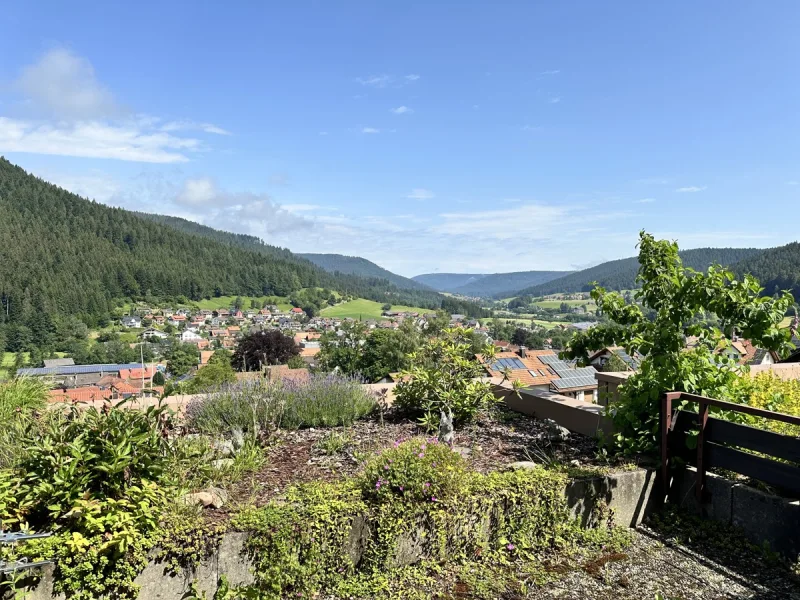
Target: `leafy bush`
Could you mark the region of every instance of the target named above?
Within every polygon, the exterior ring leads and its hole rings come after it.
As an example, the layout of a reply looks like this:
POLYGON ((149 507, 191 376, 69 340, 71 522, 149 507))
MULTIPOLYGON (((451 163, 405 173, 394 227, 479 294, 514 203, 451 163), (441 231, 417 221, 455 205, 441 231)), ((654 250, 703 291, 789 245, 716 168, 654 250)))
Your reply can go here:
MULTIPOLYGON (((472 329, 450 329, 444 331, 442 336, 430 339, 417 351, 410 355, 411 367, 401 373, 404 378, 397 386, 395 392, 395 406, 413 415, 421 416, 421 422, 429 428, 434 428, 438 425, 441 411, 451 410, 456 421, 462 422, 471 420, 479 410, 486 407, 495 400, 489 382, 478 380, 484 373, 482 366, 475 360, 473 346, 472 329)), ((487 345, 483 353, 490 356, 493 349, 487 345)))
POLYGON ((364 496, 382 502, 389 502, 397 499, 410 502, 434 502, 454 498, 463 488, 467 475, 462 457, 445 444, 438 443, 436 439, 413 439, 408 441, 395 443, 395 447, 387 450, 370 461, 363 472, 361 485, 364 496))
MULTIPOLYGON (((735 400, 754 407, 792 415, 800 416, 800 380, 783 380, 768 371, 759 374, 754 377, 741 377, 736 383, 732 392, 735 400)), ((746 416, 746 421, 752 425, 786 435, 795 436, 800 436, 800 426, 793 425, 783 422, 746 416)))
POLYGON ((213 434, 226 433, 234 429, 256 434, 282 427, 289 428, 351 425, 356 420, 371 412, 375 406, 375 398, 361 386, 357 380, 331 374, 310 376, 308 380, 272 381, 261 379, 241 382, 224 387, 205 398, 193 400, 186 409, 186 421, 190 427, 199 431, 213 434))
POLYGON ((14 414, 21 413, 29 414, 34 411, 44 408, 48 395, 48 388, 41 380, 25 377, 19 377, 9 382, 0 384, 0 423, 8 423, 14 414))
POLYGON ((24 507, 23 516, 34 528, 46 524, 72 522, 71 530, 91 534, 109 518, 120 518, 121 513, 132 513, 134 521, 142 521, 148 528, 156 525, 157 517, 150 509, 165 499, 156 484, 162 479, 170 449, 165 433, 170 424, 165 409, 154 407, 141 411, 106 406, 101 411, 93 407, 83 410, 73 407, 67 416, 49 421, 44 428, 30 428, 25 442, 25 458, 14 468, 13 475, 17 488, 15 493, 17 506, 24 507))

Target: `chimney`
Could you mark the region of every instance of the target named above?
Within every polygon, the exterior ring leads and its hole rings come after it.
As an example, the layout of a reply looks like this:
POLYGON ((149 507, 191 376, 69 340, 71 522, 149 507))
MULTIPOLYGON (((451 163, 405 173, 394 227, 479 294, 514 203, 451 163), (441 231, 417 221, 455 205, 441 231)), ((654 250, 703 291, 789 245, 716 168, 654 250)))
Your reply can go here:
POLYGON ((527 347, 525 346, 520 346, 518 352, 519 356, 523 358, 527 358, 527 347))

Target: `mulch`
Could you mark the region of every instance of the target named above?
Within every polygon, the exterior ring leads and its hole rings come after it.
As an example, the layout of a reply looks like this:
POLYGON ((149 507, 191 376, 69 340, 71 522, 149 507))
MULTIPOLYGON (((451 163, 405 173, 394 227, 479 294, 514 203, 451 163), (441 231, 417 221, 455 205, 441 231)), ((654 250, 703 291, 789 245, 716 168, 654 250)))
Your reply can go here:
MULTIPOLYGON (((249 474, 229 489, 229 502, 222 509, 205 513, 213 520, 223 519, 242 505, 260 506, 281 495, 291 485, 315 481, 334 481, 357 474, 362 467, 365 459, 400 441, 417 436, 431 436, 414 422, 390 410, 381 421, 377 415, 361 420, 348 427, 314 428, 275 432, 268 442, 266 463, 259 471, 249 474), (347 439, 341 451, 328 455, 323 446, 327 436, 339 436, 347 439)), ((597 457, 597 442, 593 439, 573 432, 565 442, 550 441, 547 423, 500 407, 482 414, 470 425, 456 429, 454 446, 465 458, 470 468, 483 473, 503 468, 516 461, 532 461, 538 463, 551 461, 575 467, 610 466, 597 457)))

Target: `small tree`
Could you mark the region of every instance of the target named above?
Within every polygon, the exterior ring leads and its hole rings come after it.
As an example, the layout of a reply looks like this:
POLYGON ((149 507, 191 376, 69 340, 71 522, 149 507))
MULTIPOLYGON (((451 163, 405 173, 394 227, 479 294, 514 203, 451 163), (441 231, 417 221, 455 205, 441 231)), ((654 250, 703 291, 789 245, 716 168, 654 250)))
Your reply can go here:
POLYGON ((156 371, 153 376, 153 384, 159 386, 163 386, 165 383, 165 379, 164 374, 160 371, 156 371))
MULTIPOLYGON (((420 417, 420 422, 429 429, 434 429, 438 426, 441 413, 451 413, 457 422, 470 421, 479 410, 488 406, 495 399, 489 382, 479 379, 484 373, 483 367, 475 360, 472 343, 472 329, 446 329, 441 337, 429 339, 420 349, 409 356, 411 367, 401 373, 403 380, 397 385, 395 405, 399 408, 420 417)), ((488 344, 483 350, 484 357, 491 358, 494 353, 494 348, 488 344)))
POLYGON ((188 344, 175 343, 167 354, 167 369, 172 376, 180 376, 185 374, 198 365, 199 361, 199 352, 196 346, 188 344))
POLYGON ((564 354, 568 357, 585 360, 589 351, 609 346, 622 345, 630 356, 637 352, 644 356, 639 370, 620 387, 620 400, 609 408, 617 430, 612 442, 617 450, 628 453, 651 451, 656 448, 660 395, 667 391, 681 391, 719 398, 728 398, 730 388, 737 376, 734 362, 716 352, 722 342, 722 331, 730 334, 734 330, 757 345, 772 350, 787 349, 789 330, 778 326, 793 298, 786 291, 777 298, 759 296, 762 289, 756 279, 749 275, 738 281, 732 272, 714 264, 703 274, 682 266, 676 242, 658 241, 643 231, 640 235, 639 272, 637 280, 642 286, 634 295, 635 304, 627 303, 621 294, 596 287, 590 294, 609 322, 575 334, 564 354), (718 317, 722 330, 702 324, 700 318, 707 310, 718 317), (699 342, 692 350, 686 350, 686 336, 696 336, 699 342), (638 303, 653 313, 651 319, 646 318, 638 303))
POLYGON ((382 312, 387 312, 391 311, 392 307, 393 306, 389 303, 384 303, 382 306, 382 312))
POLYGON ((234 369, 240 371, 260 371, 263 366, 285 364, 291 357, 299 354, 299 348, 292 338, 285 335, 276 329, 266 331, 258 331, 247 334, 240 341, 232 357, 231 364, 234 369))
POLYGON ((330 371, 337 370, 347 375, 353 375, 359 372, 362 347, 367 337, 368 330, 366 325, 357 321, 344 321, 338 332, 329 331, 323 334, 320 340, 321 351, 318 357, 320 364, 324 370, 330 371))

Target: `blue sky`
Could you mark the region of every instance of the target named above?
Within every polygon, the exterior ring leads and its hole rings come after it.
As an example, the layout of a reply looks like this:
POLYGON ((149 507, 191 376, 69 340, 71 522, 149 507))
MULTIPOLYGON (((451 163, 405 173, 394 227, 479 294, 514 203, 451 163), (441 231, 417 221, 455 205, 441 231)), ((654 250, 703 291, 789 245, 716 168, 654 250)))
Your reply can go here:
POLYGON ((641 228, 678 240, 681 246, 773 246, 798 239, 796 208, 800 194, 800 5, 796 2, 409 2, 159 3, 17 2, 5 1, 0 29, 0 154, 40 176, 97 201, 133 209, 181 216, 223 229, 253 234, 298 252, 332 252, 363 256, 405 276, 434 271, 488 272, 576 268, 634 254, 636 235, 641 228))

